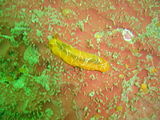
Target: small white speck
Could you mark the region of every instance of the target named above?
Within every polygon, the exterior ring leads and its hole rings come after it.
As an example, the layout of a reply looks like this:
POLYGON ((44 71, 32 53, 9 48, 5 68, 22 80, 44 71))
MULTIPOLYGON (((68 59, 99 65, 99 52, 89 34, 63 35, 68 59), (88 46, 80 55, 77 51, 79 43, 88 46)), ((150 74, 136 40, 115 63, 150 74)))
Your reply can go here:
POLYGON ((130 30, 126 29, 123 29, 122 33, 123 39, 131 44, 135 43, 134 42, 133 39, 134 35, 133 34, 130 30))

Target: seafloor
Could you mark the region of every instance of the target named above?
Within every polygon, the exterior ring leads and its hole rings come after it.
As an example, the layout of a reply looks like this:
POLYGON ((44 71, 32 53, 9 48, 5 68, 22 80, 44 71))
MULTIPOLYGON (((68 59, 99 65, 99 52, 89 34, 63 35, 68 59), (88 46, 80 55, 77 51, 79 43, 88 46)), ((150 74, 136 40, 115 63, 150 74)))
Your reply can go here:
POLYGON ((0 0, 0 120, 160 120, 160 0, 0 0), (62 41, 81 51, 87 52, 82 55, 78 55, 78 52, 70 51, 68 55, 67 47, 62 46, 59 50, 60 54, 66 51, 64 55, 59 56, 54 54, 55 46, 52 52, 48 42, 53 39, 55 35, 62 41), (104 59, 110 64, 110 70, 103 72, 100 70, 90 70, 89 68, 100 64, 100 62, 90 60, 86 54, 91 53, 104 59), (76 63, 89 67, 74 66, 70 65, 70 61, 76 63), (63 59, 71 60, 67 63, 63 59))

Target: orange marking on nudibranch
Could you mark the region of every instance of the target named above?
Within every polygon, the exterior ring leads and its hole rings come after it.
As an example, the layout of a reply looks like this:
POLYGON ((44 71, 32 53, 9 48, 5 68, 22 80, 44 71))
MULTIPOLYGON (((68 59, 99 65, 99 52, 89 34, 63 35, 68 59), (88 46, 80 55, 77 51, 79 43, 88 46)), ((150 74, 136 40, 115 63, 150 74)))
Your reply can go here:
POLYGON ((95 70, 99 71, 104 72, 108 71, 110 67, 109 63, 104 59, 93 54, 87 53, 79 50, 75 48, 70 45, 65 43, 60 40, 59 39, 57 35, 56 36, 52 38, 49 42, 49 46, 52 51, 54 54, 62 59, 67 63, 73 66, 75 66, 89 70, 95 70))

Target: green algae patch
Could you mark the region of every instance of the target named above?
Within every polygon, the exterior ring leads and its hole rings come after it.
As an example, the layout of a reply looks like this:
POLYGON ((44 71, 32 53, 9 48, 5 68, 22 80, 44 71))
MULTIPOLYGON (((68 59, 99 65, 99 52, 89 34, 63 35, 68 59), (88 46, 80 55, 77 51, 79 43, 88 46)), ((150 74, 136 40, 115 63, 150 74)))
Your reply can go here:
POLYGON ((18 89, 23 88, 24 88, 26 83, 25 84, 26 77, 25 76, 21 76, 18 80, 14 81, 13 84, 14 88, 18 89))
POLYGON ((148 37, 152 37, 155 38, 160 39, 160 25, 158 24, 160 24, 158 20, 158 18, 154 18, 154 20, 153 18, 151 23, 147 25, 146 30, 146 34, 148 37))
POLYGON ((10 46, 10 44, 8 40, 4 40, 0 41, 0 48, 1 52, 0 50, 0 56, 3 57, 6 55, 9 50, 10 46))
POLYGON ((50 90, 50 87, 49 82, 50 76, 46 75, 42 73, 42 74, 43 75, 34 77, 35 81, 40 84, 48 91, 50 90))
MULTIPOLYGON (((12 5, 5 9, 6 6, 2 6, 3 8, 0 12, 1 18, 4 17, 1 19, 0 32, 0 47, 3 51, 0 51, 0 92, 1 90, 0 97, 0 120, 14 120, 12 119, 19 120, 51 120, 51 119, 56 120, 63 118, 63 113, 64 113, 62 104, 61 100, 57 100, 58 98, 57 94, 60 92, 60 87, 61 73, 57 71, 61 68, 54 66, 54 70, 51 68, 47 67, 47 65, 39 61, 41 55, 35 44, 36 39, 33 36, 41 38, 43 35, 43 29, 39 28, 41 27, 44 16, 48 16, 51 23, 54 24, 61 24, 58 12, 55 11, 57 10, 53 8, 51 12, 48 7, 45 7, 43 11, 35 9, 36 10, 29 10, 27 6, 27 8, 23 8, 19 11, 19 6, 23 6, 23 4, 29 4, 22 1, 14 4, 17 5, 12 5), (37 63, 45 68, 40 72, 35 66, 37 63), (36 25, 40 26, 40 27, 30 28, 33 23, 40 23, 36 25), (29 34, 32 32, 34 34, 29 34)), ((4 4, 5 0, 0 0, 0 4, 4 4)), ((14 3, 7 1, 9 5, 14 3)), ((47 21, 44 22, 48 25, 47 21)))
POLYGON ((43 35, 42 31, 38 30, 37 29, 36 34, 38 37, 42 37, 43 35))
POLYGON ((129 100, 128 97, 129 92, 132 92, 132 88, 136 80, 140 78, 136 76, 138 75, 135 75, 127 81, 125 79, 122 83, 123 91, 121 95, 121 100, 127 103, 128 103, 129 100))
POLYGON ((23 57, 25 61, 29 63, 30 65, 34 65, 38 63, 39 61, 39 53, 37 49, 33 47, 30 46, 25 50, 24 55, 23 57))
POLYGON ((95 91, 91 91, 89 94, 90 97, 93 97, 95 95, 95 91))
POLYGON ((16 22, 15 25, 11 30, 11 34, 15 36, 18 36, 22 34, 23 32, 30 31, 30 28, 29 28, 27 23, 23 21, 19 22, 16 22))
POLYGON ((54 114, 51 108, 47 108, 45 111, 46 115, 49 117, 53 115, 54 114))

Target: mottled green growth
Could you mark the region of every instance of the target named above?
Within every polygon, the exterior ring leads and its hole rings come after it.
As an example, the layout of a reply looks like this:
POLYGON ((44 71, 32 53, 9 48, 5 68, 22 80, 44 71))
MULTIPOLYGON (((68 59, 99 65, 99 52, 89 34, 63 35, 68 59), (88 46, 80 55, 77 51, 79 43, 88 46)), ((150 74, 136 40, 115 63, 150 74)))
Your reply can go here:
POLYGON ((40 20, 46 13, 40 10, 36 9, 29 11, 33 13, 31 17, 31 21, 34 23, 38 23, 41 27, 42 23, 41 24, 40 20))
POLYGON ((0 16, 4 15, 3 14, 3 11, 1 9, 0 11, 0 16))
POLYGON ((23 39, 22 37, 24 44, 28 46, 30 42, 28 38, 28 33, 26 32, 23 33, 23 39))
POLYGON ((47 115, 48 120, 51 118, 51 115, 52 117, 54 113, 53 112, 51 108, 47 108, 45 111, 46 117, 47 115))
POLYGON ((5 4, 5 0, 0 0, 0 4, 1 6, 4 2, 5 4))
POLYGON ((94 35, 95 38, 98 39, 102 38, 104 36, 104 32, 103 31, 101 32, 96 32, 94 35))
POLYGON ((30 29, 27 24, 28 23, 26 23, 22 21, 20 22, 15 23, 15 27, 11 29, 11 34, 15 36, 19 36, 20 35, 24 33, 22 32, 30 31, 30 29))
POLYGON ((25 87, 26 82, 25 84, 26 77, 25 76, 21 76, 18 80, 14 81, 13 84, 14 88, 19 89, 25 87))
POLYGON ((91 120, 99 120, 99 117, 95 116, 94 116, 89 119, 91 120))
POLYGON ((42 37, 43 35, 42 31, 38 30, 37 29, 36 34, 38 37, 42 37))
POLYGON ((59 19, 61 18, 59 13, 56 11, 52 12, 52 15, 50 17, 50 22, 49 20, 50 24, 63 25, 63 22, 59 19))
POLYGON ((49 82, 50 76, 44 74, 46 73, 44 71, 41 76, 35 76, 34 78, 36 82, 40 84, 48 91, 50 90, 50 84, 49 86, 50 83, 49 82))
POLYGON ((33 12, 36 16, 41 17, 45 15, 45 12, 42 11, 37 9, 34 9, 33 12))
POLYGON ((109 117, 109 120, 119 120, 120 116, 118 114, 114 113, 109 117))
POLYGON ((35 39, 33 37, 37 36, 40 37, 39 41, 42 42, 43 30, 41 27, 42 24, 48 25, 50 22, 50 25, 55 24, 62 24, 59 12, 55 9, 51 7, 46 7, 42 10, 32 9, 31 11, 28 7, 24 7, 25 4, 28 4, 28 2, 21 1, 17 3, 15 1, 14 3, 6 0, 0 0, 0 5, 3 7, 0 11, 1 18, 0 31, 0 48, 2 48, 2 51, 0 51, 0 120, 58 120, 63 119, 63 113, 64 113, 61 101, 59 100, 57 95, 60 91, 60 86, 61 74, 59 71, 63 70, 56 65, 51 67, 47 67, 51 63, 42 64, 43 68, 42 72, 34 66, 39 62, 40 54, 38 50, 33 43, 34 43, 35 39), (46 15, 49 19, 49 21, 42 22, 45 18, 46 15), (37 26, 30 28, 34 23, 38 23, 37 26), (33 34, 29 34, 32 30, 33 34))
POLYGON ((47 35, 47 39, 50 40, 53 38, 50 34, 48 37, 47 35))
POLYGON ((158 50, 160 53, 160 46, 158 46, 158 50))
POLYGON ((84 31, 84 24, 88 22, 89 18, 88 17, 85 19, 81 20, 76 23, 76 26, 82 31, 84 31))
POLYGON ((160 21, 158 21, 158 18, 154 18, 154 20, 153 18, 151 23, 147 25, 146 30, 146 34, 148 37, 152 37, 155 38, 160 39, 160 21))
POLYGON ((84 22, 82 21, 78 21, 76 25, 78 26, 81 31, 84 31, 84 22))
POLYGON ((128 93, 132 91, 132 88, 136 80, 140 78, 136 76, 138 75, 135 75, 127 81, 125 79, 122 83, 123 91, 121 95, 121 100, 127 103, 128 103, 129 99, 128 98, 128 93))
POLYGON ((132 0, 126 0, 131 3, 134 1, 132 0))
POLYGON ((90 97, 93 97, 95 95, 95 91, 91 91, 89 94, 90 97))
POLYGON ((25 50, 24 55, 25 56, 23 56, 25 61, 29 63, 30 65, 34 65, 38 63, 39 61, 39 54, 36 48, 30 46, 25 50))

